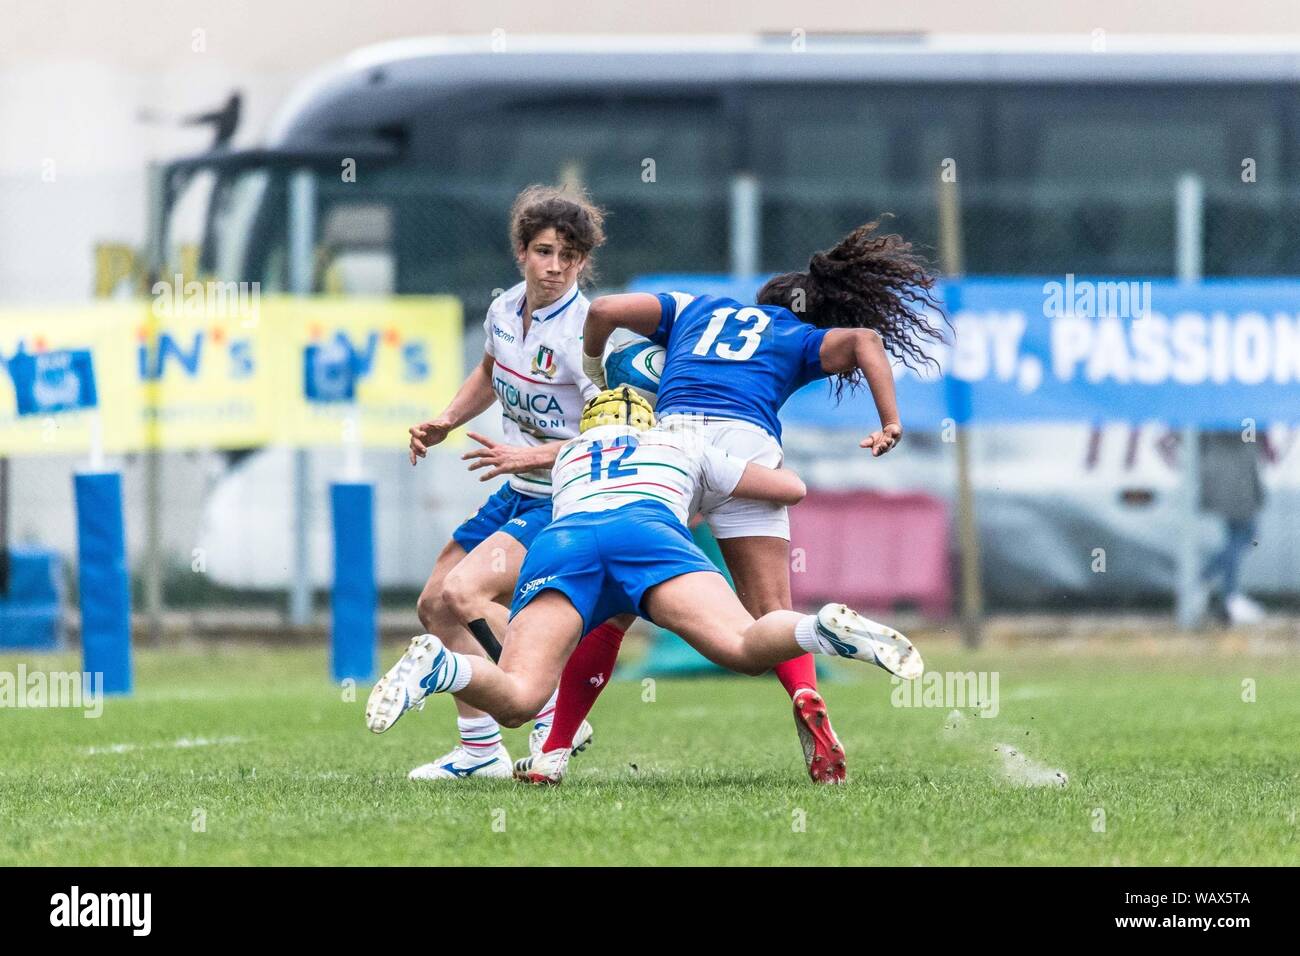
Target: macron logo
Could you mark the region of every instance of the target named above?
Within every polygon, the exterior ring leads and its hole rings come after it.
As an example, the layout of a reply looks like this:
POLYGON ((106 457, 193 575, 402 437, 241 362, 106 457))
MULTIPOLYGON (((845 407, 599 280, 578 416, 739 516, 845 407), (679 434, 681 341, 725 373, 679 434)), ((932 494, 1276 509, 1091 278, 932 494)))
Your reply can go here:
POLYGON ((131 927, 135 936, 149 936, 151 929, 151 893, 81 893, 78 886, 72 885, 70 893, 58 893, 51 897, 50 925, 57 927, 131 927))
POLYGON ((594 687, 600 688, 606 680, 603 672, 589 678, 589 683, 594 687))
POLYGON ((558 575, 550 575, 545 577, 533 579, 525 584, 520 591, 521 596, 527 595, 554 580, 558 575))

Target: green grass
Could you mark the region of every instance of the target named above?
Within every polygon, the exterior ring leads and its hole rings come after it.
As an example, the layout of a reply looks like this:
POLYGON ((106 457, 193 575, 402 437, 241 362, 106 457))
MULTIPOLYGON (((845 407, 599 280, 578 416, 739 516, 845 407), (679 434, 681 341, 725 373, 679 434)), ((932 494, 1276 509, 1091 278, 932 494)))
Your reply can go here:
MULTIPOLYGON (((447 749, 453 726, 451 701, 438 698, 380 738, 363 729, 364 687, 351 703, 325 679, 324 651, 224 648, 138 652, 136 696, 108 702, 99 720, 71 710, 0 709, 0 864, 894 864, 1294 864, 1299 858, 1296 809, 1300 804, 1300 660, 1203 653, 1178 657, 1087 657, 1024 649, 969 655, 942 646, 929 652, 932 669, 999 671, 1001 713, 993 719, 967 718, 961 730, 944 731, 947 710, 892 707, 888 679, 864 667, 840 666, 823 688, 850 759, 850 783, 837 789, 813 787, 805 778, 784 694, 773 679, 660 680, 650 703, 637 682, 614 682, 596 710, 594 748, 574 759, 564 786, 542 790, 504 782, 444 786, 410 784, 405 771, 447 749), (1004 742, 1070 775, 1068 788, 1015 786, 1001 776, 993 747, 1004 742), (1242 679, 1255 680, 1257 701, 1242 702, 1242 679), (175 747, 181 739, 210 741, 204 746, 175 747)), ((80 667, 75 656, 0 657, 0 669, 80 667)), ((512 752, 524 753, 524 730, 507 732, 512 752)))

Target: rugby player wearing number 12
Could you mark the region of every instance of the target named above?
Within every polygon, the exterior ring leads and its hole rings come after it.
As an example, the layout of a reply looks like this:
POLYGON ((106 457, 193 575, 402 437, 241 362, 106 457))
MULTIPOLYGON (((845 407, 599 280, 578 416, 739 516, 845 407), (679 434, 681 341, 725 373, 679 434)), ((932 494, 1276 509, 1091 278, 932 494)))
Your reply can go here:
MULTIPOLYGON (((902 679, 916 679, 925 668, 920 654, 903 635, 840 604, 827 604, 814 616, 778 609, 756 620, 747 613, 718 570, 692 540, 687 519, 707 493, 794 504, 806 490, 796 474, 745 461, 700 441, 691 431, 656 426, 648 401, 625 386, 599 393, 584 406, 581 434, 562 446, 554 463, 554 519, 535 539, 524 561, 499 664, 450 650, 436 634, 418 635, 380 694, 372 695, 365 710, 368 727, 383 734, 401 715, 434 693, 450 693, 512 727, 527 721, 542 704, 576 648, 589 640, 598 621, 636 614, 672 630, 713 662, 745 674, 760 674, 803 653, 821 653, 869 662, 902 679)), ((515 775, 534 783, 560 783, 570 751, 563 747, 520 762, 515 775)))
MULTIPOLYGON (((655 413, 666 427, 692 427, 701 441, 741 459, 774 468, 783 462, 778 411, 792 393, 811 381, 834 376, 836 397, 866 379, 882 425, 859 444, 878 458, 901 440, 890 356, 911 367, 932 362, 922 350, 923 340, 943 338, 924 313, 939 306, 930 293, 936 281, 925 262, 900 235, 878 233, 878 221, 858 227, 829 251, 814 253, 806 270, 777 275, 763 286, 753 306, 727 298, 670 293, 602 296, 592 302, 584 327, 584 372, 602 389, 605 385, 602 357, 610 333, 624 327, 667 348, 655 413)), ((784 505, 725 496, 702 502, 701 509, 718 541, 744 607, 755 619, 775 610, 791 610, 788 515, 784 505)), ((845 756, 816 687, 816 674, 811 654, 775 666, 774 670, 794 703, 794 715, 810 776, 818 783, 842 782, 846 776, 845 756)), ((602 642, 583 641, 565 672, 545 753, 568 745, 567 733, 581 724, 604 682, 594 684, 581 671, 609 673, 613 661, 592 660, 602 642)))

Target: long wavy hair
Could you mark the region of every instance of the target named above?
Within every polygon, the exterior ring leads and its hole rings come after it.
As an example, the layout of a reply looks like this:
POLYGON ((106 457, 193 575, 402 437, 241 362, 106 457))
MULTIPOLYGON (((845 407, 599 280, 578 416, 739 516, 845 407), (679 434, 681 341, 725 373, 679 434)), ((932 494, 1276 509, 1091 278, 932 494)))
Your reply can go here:
MULTIPOLYGON (((923 351, 925 341, 945 342, 944 330, 932 322, 926 313, 933 311, 947 324, 947 318, 933 292, 938 280, 929 262, 900 235, 879 233, 880 219, 859 226, 830 249, 813 254, 806 270, 779 274, 768 281, 758 293, 757 304, 783 306, 818 328, 866 328, 878 332, 888 353, 909 368, 937 367, 937 362, 923 351)), ((860 369, 836 376, 835 394, 838 398, 846 385, 853 389, 863 380, 860 369)))

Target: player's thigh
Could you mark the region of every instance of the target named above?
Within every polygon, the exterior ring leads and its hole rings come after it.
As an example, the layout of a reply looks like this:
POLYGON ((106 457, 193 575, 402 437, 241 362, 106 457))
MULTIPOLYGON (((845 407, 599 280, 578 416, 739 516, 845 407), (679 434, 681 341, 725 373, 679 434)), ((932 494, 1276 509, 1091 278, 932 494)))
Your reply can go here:
POLYGON ((582 636, 584 619, 566 595, 554 589, 546 589, 536 595, 513 616, 507 629, 499 666, 515 680, 525 697, 524 706, 533 706, 532 715, 543 704, 557 685, 565 663, 582 636))
POLYGON ((749 673, 742 656, 743 633, 754 621, 719 572, 698 571, 680 575, 649 588, 642 599, 643 608, 654 623, 675 633, 706 657, 724 667, 749 673))
POLYGON ((790 577, 790 545, 787 538, 771 536, 747 536, 718 539, 718 543, 742 604, 756 618, 773 610, 792 609, 790 577))
POLYGON ((469 594, 507 603, 514 590, 527 550, 521 542, 506 532, 498 531, 488 536, 463 558, 447 575, 444 582, 444 589, 455 594, 469 594))

